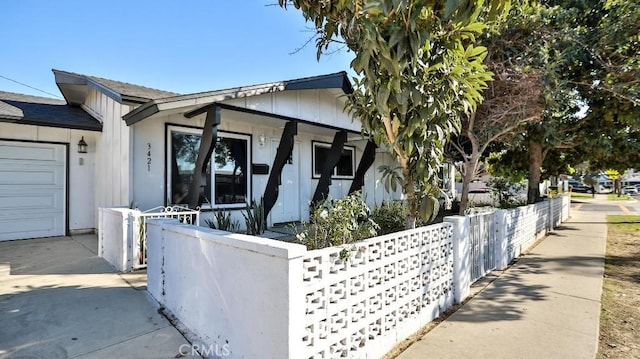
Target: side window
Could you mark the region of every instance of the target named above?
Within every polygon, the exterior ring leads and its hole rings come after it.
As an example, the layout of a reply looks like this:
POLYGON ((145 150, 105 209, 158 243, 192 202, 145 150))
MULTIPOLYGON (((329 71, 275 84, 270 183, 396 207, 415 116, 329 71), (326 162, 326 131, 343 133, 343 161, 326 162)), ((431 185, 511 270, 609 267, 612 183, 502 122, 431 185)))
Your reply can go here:
MULTIPOLYGON (((353 179, 355 175, 355 148, 350 146, 345 146, 342 150, 341 156, 332 174, 332 178, 341 179, 353 179)), ((313 170, 313 178, 320 178, 325 161, 330 151, 331 144, 318 142, 312 142, 313 146, 313 153, 312 157, 313 162, 312 166, 313 170)))

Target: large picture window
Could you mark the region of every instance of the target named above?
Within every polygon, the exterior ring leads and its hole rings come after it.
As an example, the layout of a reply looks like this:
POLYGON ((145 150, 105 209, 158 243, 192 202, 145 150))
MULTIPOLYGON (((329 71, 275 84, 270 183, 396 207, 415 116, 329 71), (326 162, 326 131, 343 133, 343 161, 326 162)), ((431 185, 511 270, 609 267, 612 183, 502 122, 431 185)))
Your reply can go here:
MULTIPOLYGON (((350 146, 345 146, 342 150, 341 156, 332 174, 332 178, 341 179, 353 179, 355 175, 355 148, 350 146)), ((323 167, 331 149, 331 143, 313 142, 313 152, 312 156, 313 162, 313 178, 320 178, 323 167)))
MULTIPOLYGON (((210 204, 217 207, 243 207, 249 200, 251 191, 250 184, 250 153, 249 148, 250 136, 241 134, 218 132, 218 138, 210 160, 206 167, 206 175, 202 177, 200 201, 203 205, 210 204)), ((187 204, 201 141, 201 130, 170 126, 168 133, 168 138, 169 147, 168 156, 170 172, 168 176, 168 194, 172 204, 187 204)))

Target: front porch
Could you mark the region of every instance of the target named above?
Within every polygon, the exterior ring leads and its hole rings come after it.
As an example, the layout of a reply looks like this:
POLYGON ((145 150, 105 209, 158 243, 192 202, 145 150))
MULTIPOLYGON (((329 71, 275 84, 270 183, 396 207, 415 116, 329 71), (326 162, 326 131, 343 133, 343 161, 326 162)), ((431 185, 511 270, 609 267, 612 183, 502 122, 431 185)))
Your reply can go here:
POLYGON ((266 231, 261 235, 259 237, 274 239, 286 242, 294 243, 298 243, 296 236, 296 234, 302 232, 302 226, 301 222, 290 222, 286 223, 280 223, 273 226, 268 227, 266 231))

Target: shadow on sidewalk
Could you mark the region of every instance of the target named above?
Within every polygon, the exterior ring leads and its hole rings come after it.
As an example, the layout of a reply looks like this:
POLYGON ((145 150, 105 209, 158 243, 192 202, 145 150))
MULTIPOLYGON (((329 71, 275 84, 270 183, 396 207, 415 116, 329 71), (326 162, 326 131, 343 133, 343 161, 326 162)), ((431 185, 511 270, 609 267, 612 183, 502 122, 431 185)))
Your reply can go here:
POLYGON ((544 291, 550 287, 545 285, 533 284, 529 284, 522 280, 523 276, 531 274, 544 274, 544 272, 539 264, 534 262, 524 263, 520 261, 515 265, 519 267, 517 273, 510 273, 516 268, 513 267, 491 283, 472 300, 465 304, 465 310, 460 310, 446 320, 451 321, 476 322, 509 321, 521 319, 523 315, 522 304, 531 301, 538 301, 545 300, 546 296, 544 291))
POLYGON ((539 301, 551 300, 550 295, 553 289, 551 282, 559 278, 563 280, 598 272, 602 266, 602 258, 595 256, 570 256, 547 258, 532 252, 515 260, 510 268, 490 284, 475 297, 464 305, 464 310, 459 310, 446 320, 475 323, 482 322, 513 321, 522 319, 527 312, 528 303, 539 301))

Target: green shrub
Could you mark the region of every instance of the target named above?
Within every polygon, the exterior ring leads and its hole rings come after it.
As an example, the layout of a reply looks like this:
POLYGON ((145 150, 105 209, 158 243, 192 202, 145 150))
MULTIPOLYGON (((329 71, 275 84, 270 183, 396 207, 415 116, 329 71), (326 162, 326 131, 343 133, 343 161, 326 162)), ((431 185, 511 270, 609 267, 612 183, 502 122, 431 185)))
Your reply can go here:
POLYGON ((488 182, 492 189, 492 196, 497 203, 499 208, 505 209, 518 207, 526 204, 527 200, 516 194, 524 189, 525 185, 521 183, 514 183, 509 181, 509 179, 502 177, 494 177, 488 182))
POLYGON ((377 231, 379 227, 370 217, 371 211, 363 199, 359 191, 340 199, 327 199, 310 210, 310 222, 302 222, 302 230, 296 235, 297 239, 309 249, 317 249, 346 244, 350 243, 377 235, 377 231))
POLYGON ((407 206, 401 201, 383 201, 381 205, 375 208, 371 217, 379 226, 379 234, 381 235, 401 231, 405 229, 408 212, 407 206))

